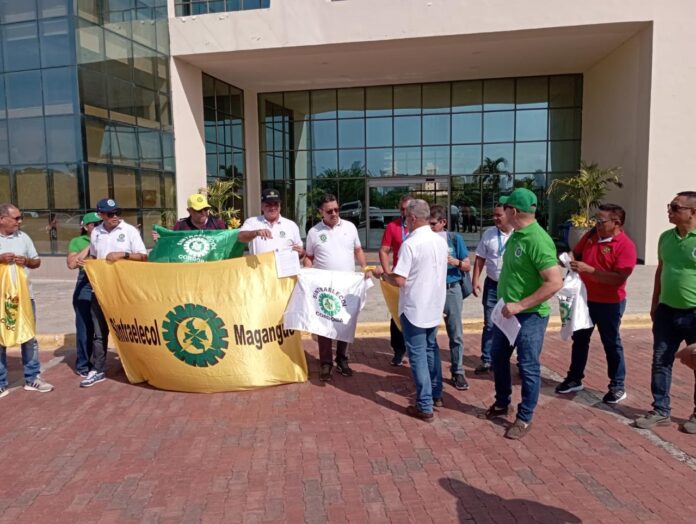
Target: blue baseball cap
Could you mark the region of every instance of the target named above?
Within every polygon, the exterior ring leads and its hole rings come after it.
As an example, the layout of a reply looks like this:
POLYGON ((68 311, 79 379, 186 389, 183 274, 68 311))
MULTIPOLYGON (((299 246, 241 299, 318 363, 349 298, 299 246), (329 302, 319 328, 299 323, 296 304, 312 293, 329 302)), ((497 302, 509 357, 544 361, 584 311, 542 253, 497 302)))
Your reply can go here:
POLYGON ((105 198, 98 201, 96 207, 97 212, 104 213, 112 212, 120 210, 120 208, 115 200, 109 198, 105 198))

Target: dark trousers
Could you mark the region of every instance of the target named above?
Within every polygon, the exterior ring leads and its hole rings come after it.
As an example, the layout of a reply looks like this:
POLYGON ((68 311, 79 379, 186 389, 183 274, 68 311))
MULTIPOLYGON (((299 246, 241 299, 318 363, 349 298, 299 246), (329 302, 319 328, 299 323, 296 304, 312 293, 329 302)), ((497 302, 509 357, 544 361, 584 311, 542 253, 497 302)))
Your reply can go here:
POLYGON ((90 368, 90 361, 92 356, 94 332, 91 309, 91 302, 93 293, 91 285, 84 271, 81 271, 78 277, 73 295, 72 302, 75 314, 76 338, 76 371, 82 374, 86 374, 90 368))
POLYGON ((619 333, 622 316, 625 310, 626 300, 617 303, 610 303, 588 302, 588 307, 591 319, 594 324, 591 328, 575 331, 572 336, 572 349, 571 364, 568 373, 568 378, 575 381, 582 382, 588 357, 590 341, 595 325, 599 332, 607 360, 607 372, 610 381, 608 387, 611 391, 623 390, 626 372, 622 342, 619 333))
POLYGON ((393 318, 390 321, 390 342, 394 353, 393 362, 398 363, 402 362, 406 352, 406 350, 403 333, 399 329, 395 322, 393 318))
MULTIPOLYGON (((682 341, 688 345, 696 343, 696 308, 684 309, 673 308, 661 303, 655 311, 653 322, 653 352, 651 390, 654 400, 652 405, 657 412, 664 416, 670 416, 670 395, 672 372, 672 366, 677 352, 682 341)), ((696 411, 696 371, 694 371, 695 383, 694 399, 695 413, 696 411)))
POLYGON ((94 329, 93 350, 93 368, 97 373, 101 373, 105 371, 108 342, 108 336, 109 332, 108 325, 101 308, 98 302, 95 294, 93 294, 91 304, 92 321, 94 329))
MULTIPOLYGON (((333 339, 327 338, 328 337, 317 336, 320 359, 320 364, 332 364, 332 345, 333 339)), ((336 341, 336 364, 348 364, 348 342, 336 341)))

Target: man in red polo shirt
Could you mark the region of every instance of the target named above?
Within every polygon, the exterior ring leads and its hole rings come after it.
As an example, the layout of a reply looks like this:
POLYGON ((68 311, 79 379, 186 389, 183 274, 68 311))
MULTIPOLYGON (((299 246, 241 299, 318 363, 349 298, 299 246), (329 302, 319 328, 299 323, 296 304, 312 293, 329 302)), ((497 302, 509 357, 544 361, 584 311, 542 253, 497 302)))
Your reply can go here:
MULTIPOLYGON (((398 254, 402 243, 409 233, 405 219, 405 215, 408 204, 413 198, 410 194, 402 196, 399 203, 400 213, 401 216, 388 224, 385 229, 379 252, 379 257, 382 269, 386 273, 391 273, 393 267, 397 266, 398 254), (389 266, 389 255, 391 251, 392 257, 392 267, 389 266)), ((403 335, 392 318, 390 320, 390 342, 395 356, 391 360, 391 366, 402 366, 406 350, 403 335)))
MULTIPOLYGON (((626 302, 626 281, 635 267, 637 258, 635 245, 622 229, 625 219, 625 211, 620 206, 612 204, 600 205, 595 220, 596 226, 584 236, 573 250, 574 260, 570 266, 580 274, 587 290, 589 312, 593 323, 597 326, 606 355, 609 380, 609 392, 603 397, 603 403, 616 404, 626 398, 625 385, 625 363, 620 335, 620 325, 626 302)), ((583 386, 582 381, 588 356, 590 340, 594 327, 587 329, 575 331, 572 337, 573 343, 570 369, 564 381, 555 388, 556 393, 565 394, 582 390, 583 386)))

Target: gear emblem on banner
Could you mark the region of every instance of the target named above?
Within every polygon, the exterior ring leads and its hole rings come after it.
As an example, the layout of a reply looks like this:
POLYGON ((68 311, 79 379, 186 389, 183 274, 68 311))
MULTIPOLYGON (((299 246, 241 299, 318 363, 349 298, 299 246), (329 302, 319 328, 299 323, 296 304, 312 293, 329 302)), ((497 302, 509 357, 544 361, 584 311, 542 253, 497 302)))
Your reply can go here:
POLYGON ((319 306, 323 314, 332 317, 336 316, 340 312, 342 307, 341 302, 336 296, 330 293, 323 292, 319 294, 317 298, 319 306))
POLYGON ((166 320, 162 323, 163 331, 163 337, 170 352, 178 359, 193 367, 207 367, 216 365, 223 358, 228 347, 228 332, 222 319, 212 310, 204 306, 195 304, 186 304, 177 306, 166 314, 166 320))
POLYGON ((202 235, 193 235, 195 236, 190 236, 180 242, 181 245, 189 257, 196 259, 202 259, 215 249, 216 245, 215 241, 202 235))

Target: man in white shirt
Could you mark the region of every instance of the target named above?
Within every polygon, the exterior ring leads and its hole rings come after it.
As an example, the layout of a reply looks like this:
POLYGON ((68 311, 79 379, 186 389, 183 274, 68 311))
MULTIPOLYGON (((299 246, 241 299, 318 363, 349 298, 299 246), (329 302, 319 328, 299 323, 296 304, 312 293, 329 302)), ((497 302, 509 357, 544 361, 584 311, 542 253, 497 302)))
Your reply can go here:
MULTIPOLYGON (((331 194, 324 194, 319 201, 319 210, 323 220, 309 230, 306 240, 306 256, 304 262, 304 267, 313 267, 326 270, 355 272, 355 260, 364 271, 367 265, 355 225, 351 221, 339 219, 339 205, 335 196, 331 194)), ((317 336, 320 356, 320 380, 329 381, 333 372, 332 355, 332 339, 325 337, 317 336)), ((352 376, 353 372, 348 363, 348 343, 341 341, 336 342, 336 370, 344 376, 352 376)))
POLYGON ((493 327, 491 315, 497 301, 497 286, 502 268, 505 246, 513 231, 501 203, 497 203, 493 211, 493 220, 495 227, 490 228, 485 231, 476 248, 476 256, 472 278, 473 294, 477 297, 481 296, 484 310, 484 325, 481 337, 481 364, 473 371, 477 375, 484 374, 491 371, 491 354, 493 327), (480 278, 485 267, 486 276, 482 291, 480 283, 480 278))
POLYGON ((304 253, 303 245, 298 227, 295 222, 281 216, 280 193, 275 189, 270 188, 262 190, 261 199, 261 215, 247 218, 241 228, 239 232, 256 232, 256 236, 249 242, 249 250, 252 255, 278 250, 291 249, 297 252, 301 258, 304 253))
POLYGON ((439 351, 436 338, 438 325, 441 321, 446 298, 446 283, 448 256, 447 242, 430 228, 430 211, 428 202, 417 199, 409 202, 406 214, 407 223, 410 233, 401 246, 397 264, 392 273, 385 273, 382 278, 391 284, 399 287, 399 306, 398 311, 416 389, 416 405, 407 407, 407 414, 427 422, 433 422, 433 406, 442 406, 442 370, 439 351))
MULTIPOLYGON (((103 259, 111 262, 134 261, 147 261, 147 252, 140 233, 137 228, 125 222, 121 217, 121 209, 113 199, 104 198, 97 203, 96 210, 102 220, 101 224, 93 229, 91 236, 89 254, 90 258, 103 259)), ((92 317, 94 325, 93 356, 92 368, 80 383, 80 387, 90 387, 105 380, 105 371, 108 342, 108 325, 96 297, 96 292, 92 297, 92 317)))

